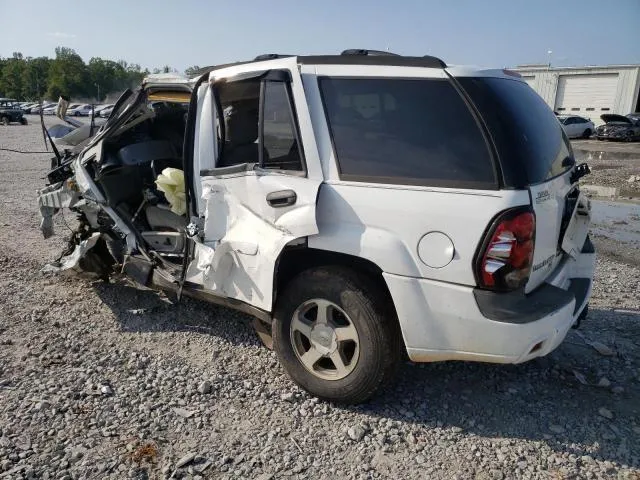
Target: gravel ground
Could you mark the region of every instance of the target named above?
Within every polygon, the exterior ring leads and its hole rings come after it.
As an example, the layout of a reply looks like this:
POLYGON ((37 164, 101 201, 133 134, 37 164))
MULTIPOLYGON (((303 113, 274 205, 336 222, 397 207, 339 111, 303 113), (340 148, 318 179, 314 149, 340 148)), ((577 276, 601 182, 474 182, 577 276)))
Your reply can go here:
POLYGON ((592 170, 591 174, 583 178, 582 183, 617 188, 621 196, 640 198, 640 142, 627 143, 615 142, 608 142, 593 140, 573 140, 572 144, 577 160, 587 162, 592 170))
MULTIPOLYGON (((24 155, 0 151, 0 355, 0 479, 247 478, 443 478, 509 479, 514 478, 640 478, 640 267, 614 254, 620 248, 607 238, 597 239, 598 246, 608 246, 597 262, 597 280, 589 318, 551 355, 516 367, 456 362, 404 366, 394 387, 367 405, 345 408, 317 401, 293 386, 278 363, 275 354, 262 347, 244 315, 188 299, 175 306, 155 292, 136 290, 120 280, 104 283, 42 275, 39 268, 59 254, 67 233, 62 217, 57 220, 57 237, 44 241, 39 233, 35 193, 47 169, 49 155, 24 155)), ((43 142, 37 125, 0 127, 0 147, 41 151, 43 142)))

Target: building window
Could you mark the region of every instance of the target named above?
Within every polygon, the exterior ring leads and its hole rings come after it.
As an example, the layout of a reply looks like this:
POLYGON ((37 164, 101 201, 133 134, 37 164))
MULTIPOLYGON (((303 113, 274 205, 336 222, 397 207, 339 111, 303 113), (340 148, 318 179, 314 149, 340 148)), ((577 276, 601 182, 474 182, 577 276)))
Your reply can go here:
POLYGON ((565 109, 565 107, 560 107, 556 109, 559 111, 564 111, 565 109))
POLYGON ((601 111, 610 111, 610 108, 606 107, 605 108, 601 108, 601 111))
POLYGON ((587 106, 586 111, 593 111, 596 110, 592 107, 588 107, 587 106))
POLYGON ((571 108, 571 111, 580 111, 580 108, 578 107, 575 107, 571 108))

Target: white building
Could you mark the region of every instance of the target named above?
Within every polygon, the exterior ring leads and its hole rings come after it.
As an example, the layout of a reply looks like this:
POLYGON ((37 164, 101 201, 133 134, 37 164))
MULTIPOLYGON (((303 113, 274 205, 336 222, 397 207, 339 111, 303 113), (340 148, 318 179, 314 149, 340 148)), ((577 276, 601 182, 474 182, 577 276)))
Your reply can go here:
POLYGON ((541 96, 553 110, 560 114, 573 114, 590 118, 597 124, 602 123, 600 115, 607 113, 626 114, 640 111, 640 65, 587 66, 583 67, 550 67, 546 65, 523 65, 510 69, 520 73, 528 84, 541 96))

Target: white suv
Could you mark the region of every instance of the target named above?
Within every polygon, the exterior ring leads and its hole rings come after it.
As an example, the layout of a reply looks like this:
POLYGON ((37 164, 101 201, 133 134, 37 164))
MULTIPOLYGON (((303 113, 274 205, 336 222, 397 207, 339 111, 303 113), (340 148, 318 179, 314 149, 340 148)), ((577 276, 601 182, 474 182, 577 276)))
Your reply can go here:
POLYGON ((49 185, 39 193, 44 236, 52 235, 52 216, 63 206, 80 213, 81 224, 66 255, 47 269, 57 271, 87 271, 104 276, 117 269, 139 282, 235 308, 257 317, 256 329, 273 346, 292 380, 317 397, 342 402, 364 402, 392 377, 404 350, 414 362, 465 360, 501 363, 520 363, 551 352, 585 313, 591 291, 595 254, 588 236, 590 203, 579 190, 577 180, 589 171, 585 164, 576 166, 569 141, 551 109, 519 76, 508 71, 449 67, 435 57, 407 57, 363 50, 328 56, 262 56, 252 61, 210 68, 197 79, 148 78, 137 92, 125 92, 107 122, 80 152, 55 159, 49 185), (149 108, 153 101, 164 101, 162 109, 149 108))

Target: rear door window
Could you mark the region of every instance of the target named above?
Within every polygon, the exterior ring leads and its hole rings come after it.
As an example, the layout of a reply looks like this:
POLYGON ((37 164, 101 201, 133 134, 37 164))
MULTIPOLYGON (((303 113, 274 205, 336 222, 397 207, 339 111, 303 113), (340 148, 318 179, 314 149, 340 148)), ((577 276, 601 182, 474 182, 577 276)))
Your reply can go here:
POLYGON ((320 79, 320 86, 341 179, 345 180, 465 188, 497 188, 494 166, 484 137, 474 117, 455 87, 447 79, 357 78, 324 77, 320 79))
POLYGON ((286 83, 282 82, 267 81, 264 88, 263 139, 263 159, 262 168, 269 169, 299 171, 303 171, 303 167, 300 150, 297 139, 295 122, 289 94, 286 83))

